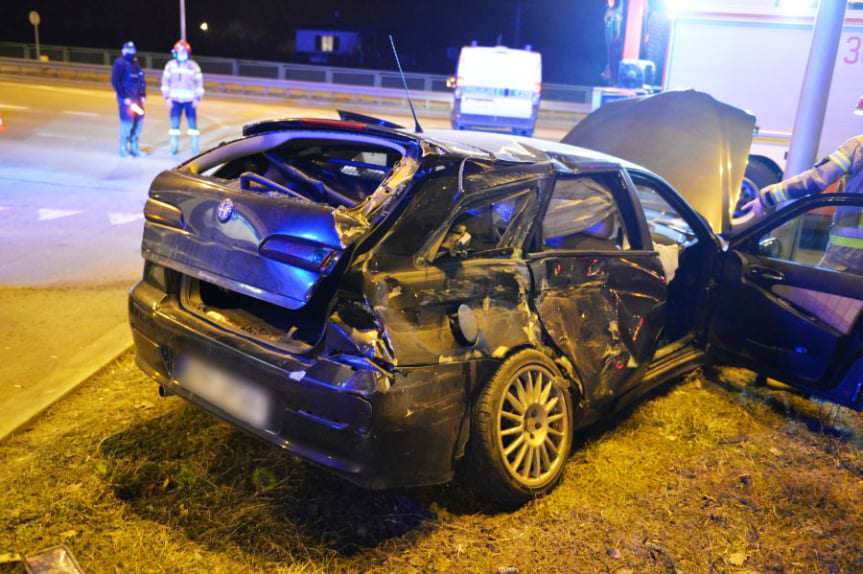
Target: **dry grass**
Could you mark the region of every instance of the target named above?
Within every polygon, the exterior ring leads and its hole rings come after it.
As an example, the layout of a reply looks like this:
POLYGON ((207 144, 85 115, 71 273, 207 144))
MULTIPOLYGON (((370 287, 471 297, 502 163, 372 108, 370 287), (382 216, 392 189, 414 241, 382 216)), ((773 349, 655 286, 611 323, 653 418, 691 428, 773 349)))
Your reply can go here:
POLYGON ((746 387, 750 374, 729 369, 706 380, 695 376, 636 408, 617 422, 587 434, 567 467, 565 482, 551 495, 510 513, 496 513, 456 486, 400 492, 366 493, 232 429, 176 399, 158 399, 154 385, 139 373, 126 355, 52 410, 29 429, 0 444, 0 552, 26 553, 64 541, 72 548, 86 572, 488 572, 511 566, 522 572, 863 572, 863 419, 858 415, 784 394, 746 387))

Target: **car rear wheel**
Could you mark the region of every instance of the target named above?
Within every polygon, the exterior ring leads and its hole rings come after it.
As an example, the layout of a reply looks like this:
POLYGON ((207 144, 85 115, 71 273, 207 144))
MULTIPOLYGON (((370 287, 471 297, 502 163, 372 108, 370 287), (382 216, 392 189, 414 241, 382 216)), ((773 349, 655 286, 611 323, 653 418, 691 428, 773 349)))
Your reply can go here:
POLYGON ((483 390, 473 410, 471 442, 468 450, 467 471, 479 493, 494 502, 509 505, 516 505, 549 492, 560 480, 571 448, 573 421, 573 399, 570 386, 551 360, 537 350, 525 350, 504 362, 483 390))

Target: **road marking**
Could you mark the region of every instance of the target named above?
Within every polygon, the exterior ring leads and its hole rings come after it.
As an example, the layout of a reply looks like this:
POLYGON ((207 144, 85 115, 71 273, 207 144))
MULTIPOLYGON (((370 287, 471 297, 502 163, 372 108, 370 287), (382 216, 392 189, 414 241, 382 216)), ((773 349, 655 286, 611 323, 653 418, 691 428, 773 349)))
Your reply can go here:
POLYGON ((79 136, 64 134, 60 134, 49 132, 38 132, 34 135, 41 137, 45 137, 61 139, 65 139, 75 141, 88 141, 88 138, 83 136, 79 136))
POLYGON ((100 117, 101 114, 92 112, 77 111, 69 110, 64 110, 63 113, 69 115, 75 116, 90 117, 100 117))
POLYGON ((130 213, 126 212, 109 212, 108 217, 111 225, 120 225, 130 223, 143 218, 143 214, 139 212, 134 212, 130 213))
POLYGON ((38 220, 43 221, 57 219, 83 213, 83 210, 68 210, 56 209, 38 208, 38 220))
POLYGON ((96 97, 100 97, 114 99, 116 98, 114 91, 109 88, 106 90, 78 88, 63 86, 49 86, 28 82, 17 82, 1 81, 0 85, 19 86, 24 86, 28 89, 56 92, 72 93, 96 97))
POLYGON ((31 109, 27 106, 24 106, 8 104, 4 104, 0 103, 0 109, 18 110, 25 111, 23 110, 28 110, 31 109))
POLYGON ((217 124, 220 128, 230 127, 223 122, 217 117, 211 114, 203 113, 202 111, 201 115, 207 120, 211 123, 217 124))

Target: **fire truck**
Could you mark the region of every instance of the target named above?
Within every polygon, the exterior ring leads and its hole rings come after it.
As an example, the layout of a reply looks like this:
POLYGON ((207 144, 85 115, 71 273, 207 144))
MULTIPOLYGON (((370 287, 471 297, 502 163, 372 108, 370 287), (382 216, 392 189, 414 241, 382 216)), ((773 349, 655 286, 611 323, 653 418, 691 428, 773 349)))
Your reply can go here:
MULTIPOLYGON (((668 17, 667 49, 663 63, 662 88, 669 90, 694 89, 709 93, 719 100, 753 113, 757 119, 757 131, 752 148, 743 194, 747 196, 754 190, 781 179, 783 173, 808 56, 818 1, 803 0, 665 0, 660 8, 652 10, 652 17, 668 17)), ((863 133, 863 110, 859 107, 863 93, 863 3, 855 2, 849 5, 840 43, 818 155, 824 157, 850 137, 863 133)))

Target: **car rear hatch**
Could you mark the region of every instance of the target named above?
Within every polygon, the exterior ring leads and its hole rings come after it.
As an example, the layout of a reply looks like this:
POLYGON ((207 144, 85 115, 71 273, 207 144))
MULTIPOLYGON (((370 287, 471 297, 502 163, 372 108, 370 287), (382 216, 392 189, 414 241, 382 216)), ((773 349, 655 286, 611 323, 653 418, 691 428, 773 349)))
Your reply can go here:
POLYGON ((176 172, 167 172, 155 180, 145 211, 146 219, 141 252, 145 259, 223 288, 289 309, 298 309, 309 301, 317 285, 335 269, 349 245, 342 241, 334 215, 335 208, 292 197, 270 193, 258 193, 234 189, 214 183, 202 186, 196 177, 176 172))
POLYGON ((311 123, 285 120, 274 124, 262 123, 245 127, 246 138, 224 144, 174 170, 163 172, 152 184, 145 210, 142 255, 149 261, 224 290, 290 310, 300 310, 312 300, 321 283, 346 266, 352 248, 373 229, 411 181, 418 168, 421 148, 399 133, 348 122, 329 121, 318 129, 309 129, 311 123), (307 170, 298 180, 278 176, 300 164, 307 170), (365 191, 346 200, 338 191, 356 190, 359 181, 365 191), (358 158, 337 155, 348 149, 354 151, 360 146, 358 158), (382 163, 372 165, 366 157, 377 157, 382 163), (374 178, 362 175, 376 171, 374 178), (314 190, 326 189, 317 197, 314 190))

